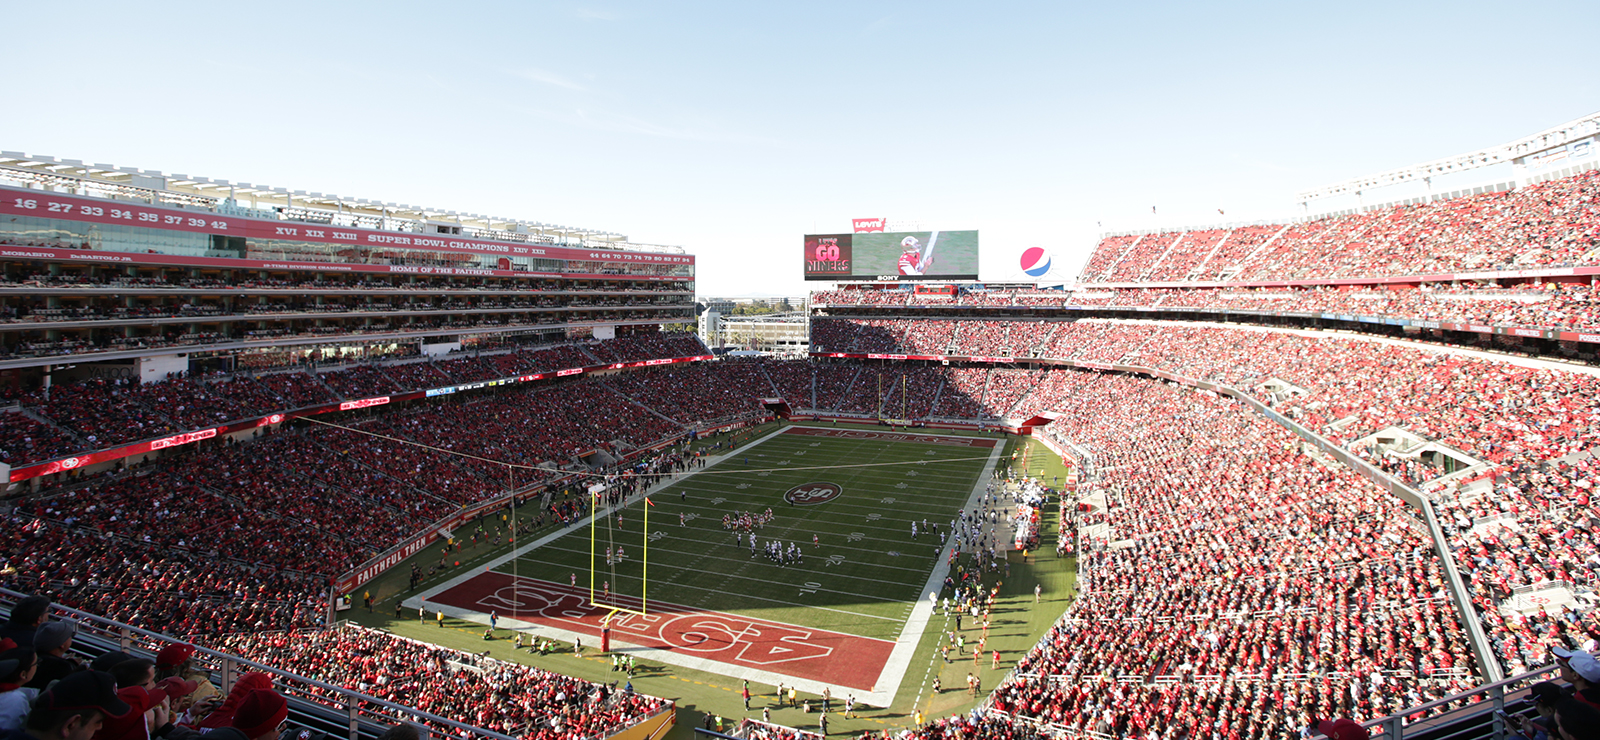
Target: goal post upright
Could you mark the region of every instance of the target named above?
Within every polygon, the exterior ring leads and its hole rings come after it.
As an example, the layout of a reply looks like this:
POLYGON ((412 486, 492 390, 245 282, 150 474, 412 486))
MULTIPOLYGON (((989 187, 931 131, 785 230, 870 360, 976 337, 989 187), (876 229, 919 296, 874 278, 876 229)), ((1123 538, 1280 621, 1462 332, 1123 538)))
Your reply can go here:
POLYGON ((601 518, 613 516, 617 511, 601 511, 602 498, 609 486, 602 484, 596 484, 600 490, 591 492, 591 498, 594 502, 590 521, 589 606, 609 610, 604 620, 607 624, 619 613, 625 613, 646 616, 648 607, 647 597, 648 573, 649 509, 653 506, 646 496, 643 517, 640 602, 637 608, 629 608, 616 602, 619 595, 620 581, 607 595, 609 603, 597 601, 593 582, 596 578, 596 556, 598 552, 598 526, 601 518))
POLYGON ((641 618, 650 608, 650 510, 654 505, 650 501, 650 489, 645 489, 645 533, 644 542, 642 548, 644 553, 638 564, 638 614, 641 618))
POLYGON ((595 571, 594 567, 597 544, 597 526, 599 518, 599 494, 591 489, 587 491, 591 505, 590 530, 590 546, 588 599, 591 605, 596 605, 594 589, 595 571))

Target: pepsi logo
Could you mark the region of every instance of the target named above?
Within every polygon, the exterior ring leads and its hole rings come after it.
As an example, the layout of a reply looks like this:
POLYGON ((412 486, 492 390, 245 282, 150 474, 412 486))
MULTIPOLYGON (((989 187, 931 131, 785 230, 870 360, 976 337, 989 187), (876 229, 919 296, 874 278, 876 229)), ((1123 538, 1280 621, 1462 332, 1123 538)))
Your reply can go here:
POLYGON ((813 482, 800 485, 790 489, 784 494, 784 500, 793 505, 811 505, 825 503, 835 499, 842 495, 842 488, 837 484, 826 482, 813 482))
POLYGON ((1034 247, 1024 250, 1020 259, 1020 265, 1024 273, 1032 277, 1040 277, 1050 272, 1052 260, 1050 256, 1043 248, 1034 247))

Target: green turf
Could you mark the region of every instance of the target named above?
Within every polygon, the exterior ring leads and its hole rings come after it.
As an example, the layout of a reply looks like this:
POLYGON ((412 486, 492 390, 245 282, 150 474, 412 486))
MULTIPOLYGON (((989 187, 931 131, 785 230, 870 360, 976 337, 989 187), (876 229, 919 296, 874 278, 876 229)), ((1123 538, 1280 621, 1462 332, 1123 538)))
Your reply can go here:
MULTIPOLYGON (((1058 559, 1047 549, 1023 562, 1019 553, 1011 554, 1011 576, 1004 578, 990 633, 990 646, 1002 652, 1002 667, 994 670, 987 656, 976 670, 970 657, 946 665, 936 648, 943 633, 952 627, 940 614, 932 619, 892 706, 865 709, 859 718, 847 721, 836 713, 830 714, 830 730, 835 734, 908 727, 917 709, 930 718, 967 710, 983 697, 966 695, 964 677, 970 670, 981 676, 984 692, 988 692, 1053 623, 1074 596, 1075 562, 1070 558, 1058 559), (936 675, 941 677, 946 691, 936 696, 931 693, 931 680, 936 675), (1042 584, 1044 597, 1042 604, 1034 605, 1033 584, 1042 584)), ((884 487, 873 494, 853 493, 842 469, 818 474, 784 473, 798 484, 817 479, 832 480, 846 486, 846 498, 791 513, 788 505, 772 505, 778 520, 766 532, 777 534, 773 527, 792 526, 808 551, 803 573, 821 572, 827 582, 809 576, 809 580, 823 584, 829 593, 814 596, 831 602, 812 602, 813 595, 805 595, 806 603, 843 604, 855 611, 884 610, 893 617, 895 609, 887 599, 877 598, 878 588, 889 588, 914 600, 932 566, 932 541, 916 549, 916 569, 904 583, 879 584, 861 592, 859 584, 870 583, 856 572, 848 578, 842 575, 856 544, 848 541, 849 532, 862 532, 882 541, 877 562, 911 568, 911 549, 902 549, 900 558, 887 558, 882 551, 894 548, 888 543, 910 543, 909 528, 891 527, 885 520, 904 522, 910 517, 911 491, 931 502, 955 496, 956 503, 944 504, 941 530, 965 496, 953 491, 940 493, 958 484, 934 476, 894 477, 879 471, 872 473, 884 487), (813 522, 824 540, 824 550, 833 546, 847 561, 835 566, 822 565, 826 558, 813 559, 809 536, 813 522), (874 530, 866 527, 865 512, 839 506, 874 506, 881 515, 874 530), (895 483, 916 481, 919 488, 894 489, 895 483), (838 541, 830 542, 821 527, 828 526, 838 541), (845 504, 851 496, 858 496, 864 503, 845 504), (882 504, 884 497, 896 498, 895 505, 882 504)), ((395 603, 418 592, 405 591, 411 561, 427 567, 439 562, 442 548, 436 546, 388 571, 362 589, 371 591, 378 605, 371 615, 357 608, 342 615, 359 623, 391 629, 399 634, 458 649, 482 652, 487 649, 494 657, 524 663, 591 680, 610 682, 619 677, 610 671, 610 660, 589 651, 582 657, 574 657, 570 652, 542 657, 524 652, 512 653, 506 640, 482 641, 482 624, 450 619, 443 628, 417 622, 413 611, 400 619, 393 619, 395 603)), ((706 712, 733 718, 747 716, 760 719, 762 708, 771 704, 771 686, 750 685, 757 697, 747 713, 739 699, 740 682, 727 677, 659 663, 641 659, 634 685, 640 692, 675 699, 679 709, 678 727, 667 736, 672 740, 688 740, 706 712)), ((667 573, 656 572, 666 561, 667 543, 688 538, 671 536, 678 526, 675 506, 698 505, 717 512, 738 507, 724 488, 742 496, 753 496, 758 484, 775 490, 780 483, 745 472, 715 483, 685 482, 689 485, 706 487, 705 500, 683 504, 677 495, 652 494, 657 505, 651 514, 651 530, 668 531, 668 537, 651 546, 651 599, 677 600, 656 585, 667 573), (727 500, 713 509, 708 503, 719 496, 727 500), (738 482, 752 482, 751 488, 737 489, 738 482)), ((488 538, 476 546, 466 545, 447 556, 448 567, 419 586, 422 591, 504 555, 508 546, 488 538)), ((836 614, 823 616, 800 607, 745 599, 737 609, 750 615, 797 624, 823 624, 842 631, 836 614)), ((1032 449, 1027 459, 1029 470, 1047 477, 1066 474, 1063 465, 1038 443, 1007 438, 1004 461, 1025 443, 1032 449)), ((721 512, 713 518, 696 519, 712 537, 707 547, 719 553, 733 554, 732 536, 721 529, 721 512)), ((815 730, 816 715, 773 706, 773 722, 815 730)), ((707 448, 737 438, 742 444, 780 427, 770 424, 764 428, 722 435, 694 443, 707 448)), ((806 449, 807 455, 770 458, 794 460, 790 468, 817 454, 808 444, 820 438, 794 437, 800 447, 789 446, 790 440, 784 440, 784 450, 806 449)), ((938 447, 935 452, 946 457, 981 457, 989 452, 980 448, 938 447)), ((919 458, 929 447, 920 445, 912 449, 853 453, 919 458)), ((792 578, 785 580, 783 594, 775 585, 763 590, 793 602, 800 596, 792 578)), ((773 455, 781 449, 770 442, 751 449, 749 468, 758 468, 756 454, 773 455)), ((1054 543, 1055 506, 1045 512, 1044 542, 1054 543)), ((724 560, 708 560, 702 564, 709 573, 684 580, 684 595, 695 595, 688 589, 710 575, 710 565, 724 560)), ((880 619, 856 618, 863 630, 883 629, 880 619)), ((726 563, 736 569, 751 563, 746 548, 740 558, 727 558, 726 563)), ((774 569, 777 575, 797 575, 803 571, 789 571, 758 558, 762 568, 774 569)), ((726 611, 736 611, 732 601, 713 600, 708 607, 726 611)), ((966 463, 945 463, 914 467, 918 472, 966 463)), ((552 580, 564 579, 572 569, 559 570, 550 565, 552 580)), ((491 535, 502 533, 493 517, 484 524, 491 535)), ((931 429, 932 433, 975 436, 980 433, 931 429)), ((962 626, 969 641, 977 635, 969 621, 962 626)), ((536 510, 530 503, 517 515, 525 520, 536 510)), ((583 530, 581 552, 587 553, 587 529, 583 530)), ((740 459, 728 462, 734 469, 747 467, 740 459)), ((864 565, 873 554, 866 552, 857 555, 864 565)), ((542 536, 552 530, 548 527, 532 536, 542 536)), ((872 428, 840 424, 842 428, 872 428)), ((633 527, 625 513, 624 526, 633 527)), ((846 457, 848 463, 867 462, 846 457)))
MULTIPOLYGON (((1052 487, 1059 489, 1061 481, 1066 480, 1070 469, 1062 460, 1040 442, 1029 439, 1026 444, 1026 448, 1014 463, 1011 463, 1018 472, 1029 477, 1040 479, 1052 487)), ((1020 449, 1022 445, 1016 445, 1020 449)))
MULTIPOLYGON (((943 549, 938 536, 927 531, 927 525, 937 523, 942 532, 971 495, 991 452, 987 449, 944 445, 828 438, 787 434, 738 449, 721 462, 651 495, 648 587, 650 599, 883 639, 895 639, 943 549), (723 528, 722 517, 771 509, 774 519, 756 531, 757 552, 735 542, 735 531, 723 528), (782 496, 793 487, 815 482, 831 482, 844 489, 840 498, 810 506, 787 505, 782 496), (802 562, 782 565, 766 557, 765 544, 772 540, 801 547, 802 562), (923 532, 915 540, 910 533, 913 520, 923 532), (795 467, 830 467, 826 470, 799 470, 795 467)), ((559 582, 576 573, 584 581, 592 565, 597 589, 607 582, 613 595, 641 596, 646 505, 640 498, 621 509, 621 525, 615 515, 573 532, 495 569, 559 582), (628 558, 620 564, 606 565, 605 548, 624 547, 628 558), (591 533, 600 553, 591 560, 591 533)))

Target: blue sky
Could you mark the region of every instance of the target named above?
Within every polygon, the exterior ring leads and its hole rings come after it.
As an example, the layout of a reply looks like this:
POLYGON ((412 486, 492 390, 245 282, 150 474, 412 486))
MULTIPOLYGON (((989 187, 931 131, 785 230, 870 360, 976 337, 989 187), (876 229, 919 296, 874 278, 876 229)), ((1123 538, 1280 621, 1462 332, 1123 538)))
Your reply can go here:
POLYGON ((1494 145, 1600 110, 1593 54, 1600 2, 1517 3, 643 3, 7 3, 6 114, 0 117, 0 149, 611 230, 641 242, 683 245, 699 256, 701 294, 801 293, 800 240, 804 232, 846 230, 851 217, 879 216, 982 231, 985 280, 1016 279, 1016 258, 1026 247, 1044 246, 1060 264, 1078 264, 1101 229, 1149 228, 1151 205, 1165 224, 1268 218, 1292 215, 1294 192, 1346 178, 1494 145))

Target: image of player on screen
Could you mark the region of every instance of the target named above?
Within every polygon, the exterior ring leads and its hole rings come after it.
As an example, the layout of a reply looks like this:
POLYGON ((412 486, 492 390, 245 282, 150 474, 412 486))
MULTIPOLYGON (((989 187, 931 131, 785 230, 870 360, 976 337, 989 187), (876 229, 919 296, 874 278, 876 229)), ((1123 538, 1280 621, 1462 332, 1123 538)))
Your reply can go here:
POLYGON ((845 275, 858 279, 874 279, 916 281, 935 279, 948 280, 976 279, 978 272, 978 232, 974 230, 943 230, 939 231, 806 235, 806 278, 813 280, 832 280, 845 275), (837 240, 839 257, 831 257, 832 240, 837 240), (819 256, 817 249, 829 249, 828 256, 819 256))
POLYGON ((898 262, 899 274, 918 276, 923 275, 932 265, 933 247, 937 240, 938 232, 933 232, 930 238, 928 246, 925 250, 915 236, 906 236, 901 242, 903 250, 898 262))

